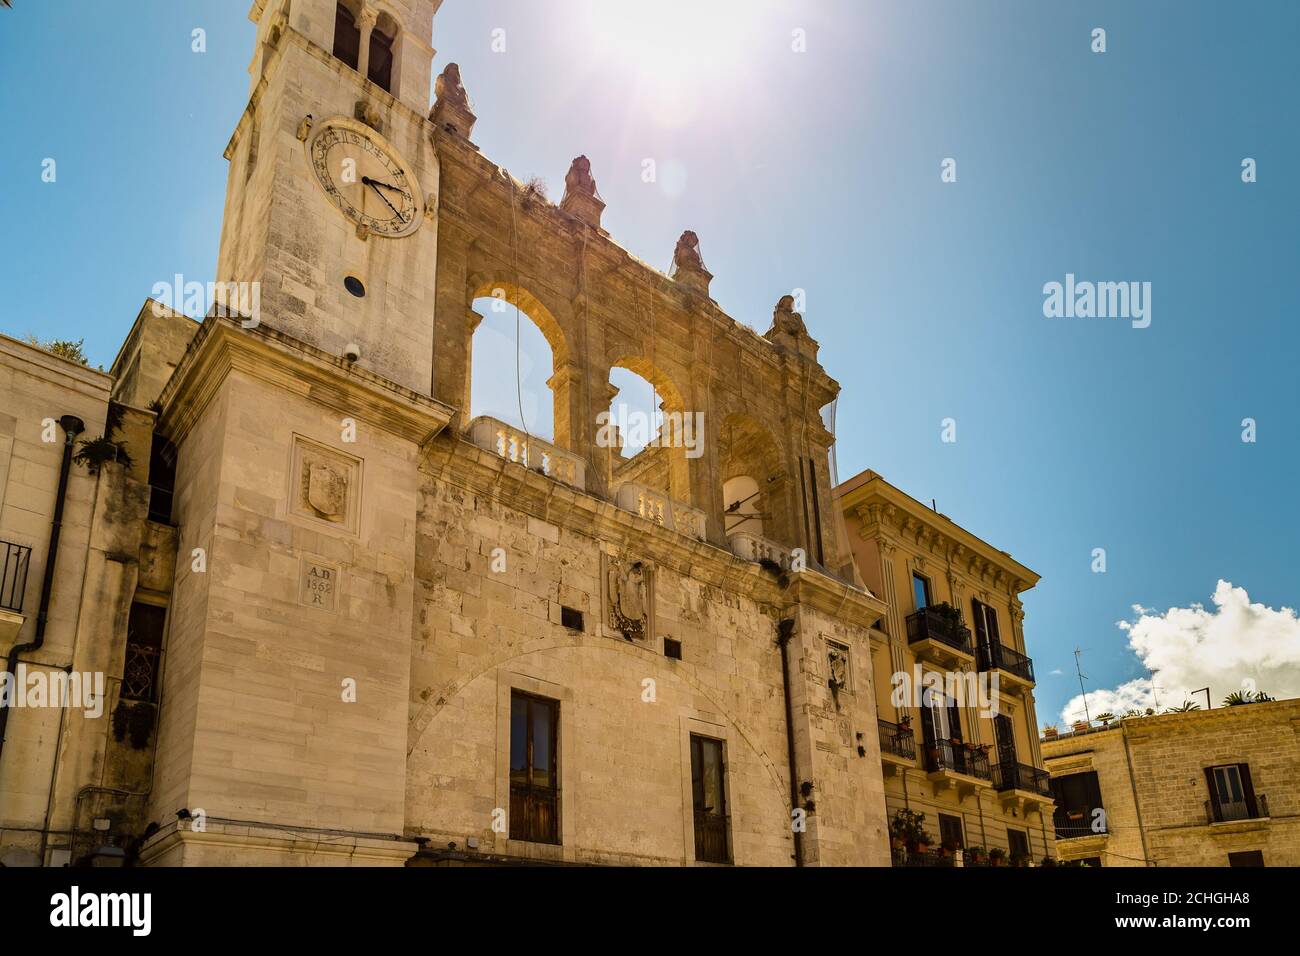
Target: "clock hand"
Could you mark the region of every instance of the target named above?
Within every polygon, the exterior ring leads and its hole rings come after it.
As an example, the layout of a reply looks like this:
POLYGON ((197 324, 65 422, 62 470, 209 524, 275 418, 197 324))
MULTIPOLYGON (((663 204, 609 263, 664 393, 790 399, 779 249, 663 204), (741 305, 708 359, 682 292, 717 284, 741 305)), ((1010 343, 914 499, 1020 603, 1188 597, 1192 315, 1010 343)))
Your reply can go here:
POLYGON ((368 177, 363 177, 363 182, 371 187, 384 202, 391 209, 401 222, 406 222, 402 214, 377 187, 376 183, 368 177))
POLYGON ((401 195, 409 197, 407 193, 400 188, 387 183, 375 180, 368 177, 363 177, 363 181, 367 184, 376 186, 400 193, 401 195))

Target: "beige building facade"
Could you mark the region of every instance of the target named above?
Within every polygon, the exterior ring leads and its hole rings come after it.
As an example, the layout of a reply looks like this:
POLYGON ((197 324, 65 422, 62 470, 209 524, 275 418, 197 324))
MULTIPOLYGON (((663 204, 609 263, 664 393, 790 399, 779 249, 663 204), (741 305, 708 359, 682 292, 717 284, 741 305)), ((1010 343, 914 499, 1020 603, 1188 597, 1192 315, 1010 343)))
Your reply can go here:
POLYGON ((1057 846, 1062 860, 1084 860, 1100 866, 1300 866, 1300 700, 1292 699, 1187 712, 1126 718, 1043 739, 1041 747, 1057 798, 1056 818, 1057 846))
POLYGON ((1054 856, 1053 799, 1036 732, 1033 664, 1027 652, 1023 606, 1018 596, 1038 582, 1037 574, 890 484, 876 472, 867 471, 843 483, 836 492, 857 566, 866 587, 886 600, 889 610, 870 629, 872 672, 887 809, 892 821, 906 814, 923 814, 920 825, 929 839, 929 852, 917 852, 912 840, 894 833, 894 861, 901 866, 935 863, 1034 865, 1054 856))
POLYGON ((668 277, 634 259, 605 233, 590 162, 575 159, 559 205, 523 187, 483 156, 470 140, 476 119, 455 66, 441 73, 429 110, 434 2, 255 1, 250 100, 227 149, 230 169, 214 305, 202 324, 147 301, 109 374, 96 373, 6 339, 3 539, 26 549, 22 604, 5 610, 5 636, 17 662, 104 675, 103 713, 69 707, 12 707, 0 764, 0 849, 9 865, 120 862, 142 865, 421 865, 518 862, 677 865, 888 865, 889 853, 869 633, 886 602, 861 584, 831 504, 830 436, 818 413, 840 389, 817 362, 817 345, 785 296, 762 337, 724 314, 713 300, 697 236, 684 232, 668 277), (488 295, 519 306, 549 339, 554 359, 555 438, 547 442, 503 422, 468 415, 475 300, 488 295), (617 367, 651 380, 664 403, 662 440, 629 459, 601 428, 617 367), (65 413, 81 417, 68 484, 54 583, 39 586, 53 531, 65 413), (751 489, 743 528, 727 516, 739 488, 751 489), (51 624, 41 647, 27 646, 45 600, 51 624), (837 685, 831 669, 848 665, 853 685, 837 685))

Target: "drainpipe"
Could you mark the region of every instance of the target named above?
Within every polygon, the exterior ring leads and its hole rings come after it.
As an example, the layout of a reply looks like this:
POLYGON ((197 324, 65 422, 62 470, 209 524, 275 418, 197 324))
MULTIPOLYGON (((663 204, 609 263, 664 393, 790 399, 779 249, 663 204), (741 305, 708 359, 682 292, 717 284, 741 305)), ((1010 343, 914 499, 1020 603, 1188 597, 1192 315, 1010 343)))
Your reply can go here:
MULTIPOLYGON (((793 723, 793 708, 791 696, 788 650, 788 643, 793 635, 795 623, 793 619, 785 619, 778 623, 778 643, 781 653, 784 702, 785 706, 788 767, 792 810, 798 807, 799 787, 796 763, 793 723)), ((795 866, 800 867, 804 866, 802 839, 802 833, 798 830, 793 830, 795 854, 795 866)))
MULTIPOLYGON (((9 653, 6 668, 16 692, 17 666, 20 654, 39 649, 43 646, 61 530, 68 478, 70 473, 75 439, 85 428, 84 422, 75 416, 65 415, 59 419, 59 424, 65 433, 65 438, 56 499, 50 534, 34 637, 29 643, 14 646, 9 653)), ((0 708, 0 754, 3 748, 11 705, 0 708)))

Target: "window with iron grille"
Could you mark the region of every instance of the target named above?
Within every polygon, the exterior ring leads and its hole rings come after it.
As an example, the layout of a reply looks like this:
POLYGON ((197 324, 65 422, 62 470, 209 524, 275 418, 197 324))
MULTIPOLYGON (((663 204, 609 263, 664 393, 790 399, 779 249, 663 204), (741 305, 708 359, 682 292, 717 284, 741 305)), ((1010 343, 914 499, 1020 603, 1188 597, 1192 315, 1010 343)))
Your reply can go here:
POLYGON ((131 608, 129 619, 122 689, 123 698, 141 701, 156 702, 158 697, 158 679, 166 613, 166 608, 136 602, 131 608))
POLYGON ((731 863, 730 854, 725 786, 724 745, 722 741, 697 735, 691 735, 690 742, 694 822, 695 858, 699 861, 713 863, 731 863))
POLYGON ((1051 778, 1050 783, 1056 804, 1054 822, 1057 838, 1062 839, 1105 833, 1104 814, 1098 815, 1095 810, 1104 809, 1097 773, 1093 770, 1051 778), (1100 826, 1101 830, 1093 830, 1094 825, 1100 826))
POLYGON ((518 691, 511 692, 510 785, 510 839, 556 845, 560 845, 559 822, 560 811, 557 754, 559 702, 518 691))

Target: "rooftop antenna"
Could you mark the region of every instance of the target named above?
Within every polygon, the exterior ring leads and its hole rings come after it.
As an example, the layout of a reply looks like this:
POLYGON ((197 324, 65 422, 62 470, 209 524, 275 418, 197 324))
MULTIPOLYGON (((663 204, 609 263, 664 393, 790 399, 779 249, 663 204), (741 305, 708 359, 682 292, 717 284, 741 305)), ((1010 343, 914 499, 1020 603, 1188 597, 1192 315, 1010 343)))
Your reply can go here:
POLYGON ((1153 702, 1153 709, 1157 712, 1159 711, 1158 698, 1156 692, 1158 688, 1154 681, 1154 673, 1149 671, 1149 681, 1151 689, 1153 702))
POLYGON ((1080 661, 1081 651, 1077 645, 1074 651, 1076 662, 1076 672, 1078 676, 1083 702, 1085 713, 1085 717, 1089 724, 1091 723, 1086 697, 1086 693, 1083 682, 1086 676, 1082 674, 1080 661))

